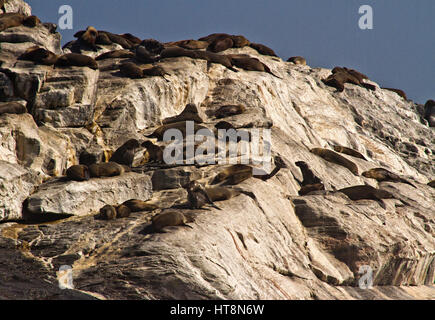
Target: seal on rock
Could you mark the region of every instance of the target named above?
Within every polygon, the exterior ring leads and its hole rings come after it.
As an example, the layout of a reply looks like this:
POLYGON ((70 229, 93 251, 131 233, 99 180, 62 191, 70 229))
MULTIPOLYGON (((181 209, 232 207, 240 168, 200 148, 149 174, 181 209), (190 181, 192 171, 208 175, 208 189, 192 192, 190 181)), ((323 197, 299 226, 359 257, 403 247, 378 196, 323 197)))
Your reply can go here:
POLYGON ((159 66, 151 66, 153 67, 141 69, 144 76, 159 76, 163 77, 167 82, 168 80, 163 76, 168 75, 169 75, 165 70, 163 67, 159 66))
POLYGON ((191 226, 187 225, 187 222, 191 222, 193 221, 189 221, 183 213, 178 211, 166 211, 157 215, 152 218, 152 227, 155 232, 161 232, 165 227, 174 226, 184 226, 192 228, 191 226))
POLYGON ((123 205, 129 208, 131 212, 151 211, 158 209, 158 206, 154 204, 144 201, 135 199, 131 199, 124 202, 123 205))
POLYGON ((131 167, 133 162, 136 150, 140 147, 139 141, 136 139, 129 139, 115 151, 109 160, 109 161, 114 162, 131 167))
POLYGON ((70 167, 69 167, 66 172, 66 176, 71 180, 76 181, 86 181, 90 179, 90 172, 88 166, 84 165, 74 165, 70 167))
POLYGON ((247 71, 253 71, 266 72, 280 79, 282 79, 281 78, 272 73, 269 67, 256 58, 248 57, 233 57, 231 60, 233 65, 247 71))
POLYGON ((391 172, 385 169, 381 168, 374 168, 369 170, 362 173, 362 176, 369 178, 375 179, 379 182, 385 181, 398 182, 408 184, 416 188, 416 186, 410 182, 391 172))
POLYGON ((82 47, 83 46, 90 49, 94 51, 97 51, 96 43, 97 35, 98 37, 98 32, 94 27, 90 26, 88 26, 85 32, 81 34, 78 40, 78 41, 82 47))
POLYGON ((117 50, 106 52, 98 56, 95 60, 113 59, 116 58, 131 58, 135 57, 135 54, 134 53, 130 51, 125 49, 120 49, 122 50, 117 50))
POLYGON ((358 158, 362 159, 367 161, 367 160, 362 154, 355 150, 347 147, 337 145, 333 145, 333 149, 337 152, 345 154, 358 158))
POLYGON ((235 115, 241 114, 245 112, 246 111, 246 107, 242 105, 225 105, 221 106, 215 111, 214 116, 218 119, 228 117, 235 115))
POLYGON ((426 184, 429 186, 433 188, 435 188, 435 180, 433 180, 428 183, 426 184))
POLYGON ((299 195, 302 196, 309 194, 311 192, 316 191, 320 191, 325 190, 324 184, 322 183, 314 183, 316 184, 311 184, 303 185, 299 191, 298 192, 299 195))
POLYGON ((99 163, 91 164, 89 167, 90 176, 93 177, 109 177, 121 175, 125 172, 125 168, 121 165, 115 162, 102 162, 104 163, 99 163))
POLYGON ((106 205, 102 207, 99 212, 99 218, 105 220, 112 220, 116 219, 117 216, 117 212, 115 207, 111 205, 106 205))
POLYGON ((130 33, 126 33, 119 35, 129 41, 135 45, 137 45, 141 43, 142 41, 141 39, 135 36, 130 33))
POLYGON ((405 100, 407 101, 408 100, 406 94, 403 90, 392 88, 388 88, 382 87, 381 89, 390 91, 394 92, 400 96, 405 100))
POLYGON ((310 150, 310 152, 316 155, 321 157, 327 161, 340 165, 345 167, 355 175, 358 175, 358 168, 356 164, 335 152, 331 150, 322 148, 314 148, 310 150))
POLYGON ((163 119, 161 123, 166 124, 174 123, 182 121, 194 121, 198 123, 204 123, 203 119, 199 116, 199 112, 198 107, 194 104, 187 104, 184 109, 179 115, 163 119))
POLYGON ((131 212, 130 208, 123 204, 116 206, 116 218, 122 218, 129 217, 131 212))
POLYGON ((206 49, 209 45, 209 43, 205 41, 203 41, 188 39, 190 40, 184 40, 173 42, 167 43, 164 45, 171 46, 177 46, 185 49, 192 50, 197 50, 206 49))
POLYGON ((215 52, 216 53, 221 52, 233 47, 234 43, 232 39, 229 37, 227 38, 225 38, 216 40, 209 45, 207 49, 209 51, 215 52))
MULTIPOLYGON (((177 122, 163 125, 154 130, 154 132, 149 135, 148 135, 144 137, 151 138, 155 138, 159 141, 163 141, 163 138, 166 131, 170 129, 175 129, 179 130, 182 134, 184 139, 185 138, 186 138, 187 131, 186 130, 186 125, 187 125, 186 121, 179 121, 181 122, 177 122)), ((209 130, 208 128, 199 124, 195 123, 193 123, 193 133, 195 133, 199 130, 204 129, 209 130)), ((210 134, 212 135, 212 133, 210 130, 210 134)))
POLYGON ((384 203, 383 203, 382 199, 396 199, 393 194, 385 190, 375 188, 371 186, 367 185, 356 185, 358 186, 353 186, 341 189, 336 192, 341 192, 345 194, 352 200, 360 200, 364 199, 375 200, 380 204, 382 208, 386 208, 384 203))
POLYGON ((250 43, 249 46, 254 49, 259 53, 263 55, 273 56, 277 57, 276 53, 270 48, 262 44, 256 43, 250 43))
POLYGON ((57 62, 58 56, 52 52, 38 46, 34 46, 29 48, 23 53, 23 54, 18 57, 18 60, 26 60, 35 62, 37 64, 49 65, 53 65, 57 62))
POLYGON ((430 127, 435 127, 435 100, 429 100, 425 103, 424 108, 424 117, 428 122, 430 127))
POLYGON ((306 64, 306 59, 304 57, 300 56, 296 56, 288 58, 287 62, 291 62, 297 65, 306 65, 307 63, 306 64))
POLYGON ((98 63, 92 58, 86 55, 79 54, 75 53, 70 53, 62 55, 58 58, 55 65, 63 67, 67 66, 88 67, 92 69, 97 70, 98 68, 98 63))
POLYGON ((148 162, 150 162, 163 163, 164 157, 163 159, 164 152, 162 147, 154 144, 151 141, 147 140, 142 143, 142 147, 146 148, 149 156, 148 162))
POLYGON ((306 162, 302 161, 298 161, 294 163, 299 167, 301 171, 303 176, 303 180, 301 184, 303 186, 318 184, 322 183, 322 180, 315 175, 306 162))
POLYGON ((21 103, 15 102, 0 102, 0 115, 5 114, 20 114, 27 113, 27 108, 23 105, 21 103))
POLYGON ((196 181, 192 181, 186 185, 185 188, 188 194, 188 200, 189 204, 192 209, 198 209, 202 208, 205 204, 209 204, 213 207, 219 210, 221 210, 220 208, 215 205, 210 197, 207 192, 204 186, 196 181))
POLYGON ((133 79, 143 78, 143 72, 141 68, 134 63, 132 62, 124 62, 126 63, 122 63, 119 68, 120 72, 122 75, 127 77, 133 79))

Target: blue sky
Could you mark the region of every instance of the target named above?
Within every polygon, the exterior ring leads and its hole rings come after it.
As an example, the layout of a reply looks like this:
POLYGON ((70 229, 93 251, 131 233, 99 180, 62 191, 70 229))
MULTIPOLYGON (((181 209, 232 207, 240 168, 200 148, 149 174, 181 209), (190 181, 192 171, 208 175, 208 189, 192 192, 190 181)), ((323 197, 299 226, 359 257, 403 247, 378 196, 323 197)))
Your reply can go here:
POLYGON ((344 66, 354 68, 364 73, 382 86, 403 89, 410 99, 422 104, 429 99, 435 99, 435 0, 379 0, 375 1, 359 0, 198 0, 91 0, 26 0, 32 7, 32 12, 46 22, 58 22, 61 15, 57 13, 61 5, 68 4, 73 8, 73 30, 59 30, 63 36, 62 43, 72 40, 75 32, 91 25, 99 29, 119 33, 131 33, 141 38, 154 38, 164 42, 185 39, 196 39, 202 36, 217 32, 245 35, 251 41, 268 45, 283 59, 297 55, 305 56, 310 67, 332 68, 336 66, 344 66), (373 30, 362 30, 357 26, 360 15, 357 11, 361 5, 370 5, 373 9, 373 30))

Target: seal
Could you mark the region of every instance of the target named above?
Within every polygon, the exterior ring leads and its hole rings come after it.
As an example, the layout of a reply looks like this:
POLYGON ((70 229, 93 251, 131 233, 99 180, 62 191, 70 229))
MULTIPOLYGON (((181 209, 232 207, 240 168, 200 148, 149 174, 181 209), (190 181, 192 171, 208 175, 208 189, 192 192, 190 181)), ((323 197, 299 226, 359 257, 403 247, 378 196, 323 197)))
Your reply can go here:
POLYGON ((300 56, 296 56, 288 58, 287 62, 291 62, 297 65, 306 65, 307 63, 306 64, 306 59, 304 57, 300 56))
POLYGON ((209 51, 193 51, 193 58, 198 59, 203 59, 207 61, 208 63, 208 70, 209 68, 211 63, 220 64, 224 66, 234 72, 238 72, 237 70, 232 67, 232 61, 230 57, 226 55, 223 55, 219 54, 209 51))
POLYGON ((211 43, 217 40, 227 38, 232 36, 226 33, 214 33, 209 35, 198 39, 200 41, 205 41, 209 43, 211 43))
POLYGON ((131 42, 120 35, 111 33, 106 31, 98 30, 98 35, 103 34, 105 34, 111 43, 115 43, 120 45, 125 49, 131 49, 135 46, 131 42))
POLYGON ((228 188, 220 186, 215 186, 213 187, 206 187, 205 189, 207 193, 212 201, 223 201, 228 200, 239 195, 244 192, 240 189, 232 188, 228 188))
POLYGON ((111 205, 105 205, 100 209, 98 218, 105 220, 112 220, 116 219, 117 215, 117 212, 115 207, 111 205))
POLYGON ((192 181, 186 185, 185 188, 188 194, 188 202, 190 206, 191 209, 198 209, 202 208, 205 204, 209 204, 213 207, 219 210, 222 210, 214 204, 213 201, 208 194, 206 188, 201 184, 196 181, 192 181))
POLYGON ((17 102, 0 102, 0 115, 5 114, 20 114, 27 113, 27 108, 21 104, 17 102))
POLYGON ((147 202, 140 200, 135 199, 131 199, 124 202, 123 205, 129 208, 131 212, 151 211, 153 211, 159 208, 157 205, 147 202))
POLYGON ((25 17, 23 21, 23 25, 28 27, 33 28, 40 24, 41 24, 41 20, 36 16, 34 15, 30 15, 32 16, 25 17))
POLYGON ((141 69, 144 76, 148 76, 152 77, 155 76, 159 76, 163 77, 167 82, 168 80, 163 76, 168 75, 170 74, 168 73, 167 73, 163 67, 159 66, 153 66, 153 67, 141 69))
POLYGON ((435 188, 435 180, 433 180, 428 183, 426 184, 429 186, 433 188, 435 188))
POLYGON ((174 226, 184 226, 193 228, 185 223, 189 222, 193 222, 194 221, 189 221, 183 213, 178 211, 166 211, 157 215, 152 218, 152 227, 155 232, 161 232, 165 227, 174 226))
POLYGON ((414 187, 414 188, 418 188, 415 185, 405 179, 402 178, 396 174, 393 173, 385 169, 381 168, 374 168, 369 170, 362 173, 362 176, 369 178, 375 179, 379 182, 385 181, 398 182, 408 184, 414 187))
POLYGON ((140 147, 139 141, 136 139, 129 139, 115 151, 109 160, 110 162, 114 162, 131 167, 133 162, 136 150, 140 147))
POLYGON ((425 118, 428 122, 430 127, 435 127, 435 100, 429 100, 425 103, 424 108, 424 120, 425 118))
POLYGON ((242 105, 222 105, 224 106, 220 106, 216 111, 215 110, 214 117, 218 119, 232 116, 244 113, 246 111, 246 107, 242 105))
POLYGON ((277 57, 276 53, 270 48, 262 44, 256 43, 250 43, 250 45, 249 46, 254 49, 259 53, 263 55, 273 56, 277 57))
MULTIPOLYGON (((183 135, 183 138, 186 138, 186 121, 179 121, 181 122, 177 122, 163 125, 157 128, 154 132, 149 135, 144 137, 151 138, 155 138, 159 141, 163 141, 163 137, 166 130, 172 129, 176 129, 180 131, 183 135)), ((209 130, 208 128, 199 124, 195 123, 193 125, 193 130, 195 134, 198 130, 204 129, 209 130)), ((212 132, 210 130, 211 134, 212 136, 212 132)))
POLYGON ((194 121, 198 123, 204 123, 203 119, 199 116, 199 112, 198 107, 194 104, 187 104, 184 109, 179 115, 171 117, 166 118, 162 120, 163 125, 164 124, 169 124, 178 122, 183 121, 194 121))
POLYGON ((152 53, 145 48, 145 46, 140 45, 136 47, 135 54, 136 59, 140 62, 145 63, 153 63, 157 61, 160 57, 157 55, 153 53, 152 53))
POLYGON ((281 78, 272 73, 269 67, 256 58, 249 57, 234 57, 231 59, 233 66, 234 66, 238 67, 247 71, 253 71, 266 72, 280 79, 282 79, 281 78))
POLYGON ((198 50, 205 49, 209 46, 209 42, 196 40, 188 39, 190 40, 184 40, 168 43, 165 45, 173 46, 177 46, 185 49, 192 50, 198 50))
POLYGON ((143 72, 141 68, 134 63, 132 62, 124 62, 126 63, 122 63, 119 68, 121 74, 126 77, 133 79, 143 78, 143 72))
POLYGON ((150 162, 163 163, 164 161, 163 154, 164 156, 163 148, 159 146, 154 144, 151 141, 147 140, 149 141, 145 141, 142 143, 142 147, 146 148, 149 156, 148 162, 150 162))
POLYGON ((88 166, 84 165, 74 165, 70 167, 69 167, 66 172, 66 176, 71 180, 76 181, 86 181, 90 179, 90 172, 88 166))
POLYGON ((212 180, 210 183, 212 185, 220 184, 221 183, 227 185, 235 185, 240 183, 252 177, 253 175, 253 167, 243 164, 236 164, 228 167, 219 172, 212 180))
POLYGON ((122 50, 117 50, 106 52, 98 56, 95 60, 113 59, 118 58, 134 58, 135 56, 135 54, 134 53, 130 51, 125 49, 120 49, 122 50))
POLYGON ((195 52, 197 52, 193 50, 189 50, 176 46, 170 46, 172 47, 168 47, 164 48, 160 54, 160 58, 163 59, 168 58, 187 57, 194 58, 196 57, 195 52))
POLYGON ((232 39, 229 37, 225 38, 216 40, 209 45, 207 49, 209 51, 215 52, 216 53, 221 52, 233 47, 234 43, 232 39))
POLYGON ((344 84, 349 83, 364 87, 365 88, 372 91, 377 90, 375 86, 368 83, 362 81, 369 78, 367 76, 355 70, 346 68, 339 67, 335 67, 332 71, 331 75, 325 79, 322 79, 322 82, 329 86, 335 87, 341 93, 344 89, 344 84))
POLYGON ((93 177, 109 177, 121 175, 125 172, 125 170, 123 166, 115 162, 105 162, 101 163, 91 164, 89 167, 90 176, 93 177))
POLYGON ((52 52, 38 46, 34 46, 29 48, 23 53, 23 54, 18 57, 18 60, 26 60, 35 62, 37 64, 49 65, 53 65, 57 62, 58 56, 52 52))
POLYGON ((396 199, 393 194, 385 190, 375 188, 371 186, 367 185, 358 185, 356 186, 349 187, 341 189, 336 192, 341 192, 345 194, 352 200, 360 200, 365 199, 374 200, 378 202, 384 210, 386 207, 382 199, 396 199))
POLYGON ((81 34, 78 40, 81 46, 85 46, 84 47, 94 51, 97 51, 96 43, 97 35, 98 37, 98 32, 94 27, 90 26, 88 26, 85 32, 81 34))
POLYGON ((402 90, 393 88, 388 88, 382 87, 381 89, 390 91, 394 92, 400 96, 405 100, 407 101, 408 100, 407 97, 406 93, 402 90))
POLYGON ((96 44, 105 45, 109 45, 113 44, 109 37, 106 33, 103 33, 99 32, 96 39, 96 44))
POLYGON ((335 145, 332 145, 333 149, 337 152, 345 154, 358 158, 362 159, 367 161, 367 160, 362 154, 355 150, 347 147, 335 145))
POLYGON ((159 55, 163 51, 165 47, 162 43, 157 40, 153 39, 145 39, 139 44, 144 47, 145 47, 147 51, 154 55, 159 55))
POLYGON ((0 32, 1 32, 9 28, 21 26, 23 22, 26 17, 23 15, 19 13, 2 13, 4 14, 0 14, 0 32))
POLYGON ((56 67, 60 67, 58 66, 64 67, 68 66, 87 67, 96 70, 98 69, 98 63, 92 58, 88 56, 80 54, 74 53, 70 53, 62 55, 58 58, 55 64, 56 67))
POLYGON ((314 183, 316 184, 311 184, 303 185, 299 191, 298 192, 299 195, 302 196, 309 194, 310 192, 317 191, 325 190, 324 184, 322 183, 314 183))
POLYGON ((116 207, 116 218, 122 218, 129 217, 131 212, 131 210, 126 205, 122 204, 117 206, 116 207))
POLYGON ((312 153, 323 158, 325 160, 339 165, 345 167, 354 174, 358 176, 358 168, 356 164, 335 152, 331 150, 322 148, 314 148, 309 151, 312 153))
POLYGON ((322 182, 322 180, 315 175, 306 162, 302 161, 299 161, 295 162, 295 165, 299 167, 301 171, 303 176, 303 180, 301 184, 303 186, 319 184, 323 183, 322 182))
POLYGON ((141 43, 142 41, 141 39, 135 36, 130 33, 126 33, 119 35, 133 44, 133 45, 137 45, 141 43))
POLYGON ((233 47, 236 48, 240 48, 251 45, 250 44, 250 42, 248 39, 241 35, 231 35, 230 38, 232 39, 233 43, 233 47))

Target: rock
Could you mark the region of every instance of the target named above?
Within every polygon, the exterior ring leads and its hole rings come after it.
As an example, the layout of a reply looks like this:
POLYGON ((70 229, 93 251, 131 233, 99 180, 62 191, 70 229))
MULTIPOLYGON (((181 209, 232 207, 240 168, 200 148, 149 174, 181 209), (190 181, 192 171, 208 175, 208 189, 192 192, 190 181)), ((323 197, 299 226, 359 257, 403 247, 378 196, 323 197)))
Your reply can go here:
POLYGON ((127 173, 120 176, 107 178, 93 178, 87 181, 82 182, 57 180, 41 185, 38 190, 27 199, 27 208, 30 218, 34 213, 39 215, 47 213, 61 215, 76 215, 81 216, 96 212, 106 204, 118 204, 130 199, 136 199, 147 200, 151 198, 152 192, 151 180, 148 176, 134 173, 127 173))

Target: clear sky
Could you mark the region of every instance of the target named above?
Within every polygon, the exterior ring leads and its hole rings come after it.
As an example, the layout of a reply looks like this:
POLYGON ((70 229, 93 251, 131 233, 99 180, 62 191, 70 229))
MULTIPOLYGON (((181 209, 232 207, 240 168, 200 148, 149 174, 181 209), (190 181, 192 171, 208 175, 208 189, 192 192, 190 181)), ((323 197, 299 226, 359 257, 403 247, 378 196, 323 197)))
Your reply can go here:
POLYGON ((69 4, 73 10, 73 30, 60 30, 63 44, 73 39, 74 33, 91 25, 98 29, 119 33, 131 33, 143 39, 154 38, 163 42, 187 39, 195 39, 211 33, 220 32, 243 35, 253 42, 262 43, 272 48, 283 59, 298 55, 304 56, 311 67, 332 68, 336 66, 344 66, 356 69, 364 73, 381 86, 401 89, 405 91, 409 98, 419 103, 424 103, 429 99, 435 99, 435 0, 247 0, 75 0, 26 0, 32 7, 32 12, 44 21, 57 23, 61 15, 57 12, 62 4, 69 4), (361 30, 357 24, 361 16, 357 11, 361 5, 370 5, 373 9, 373 30, 361 30))

